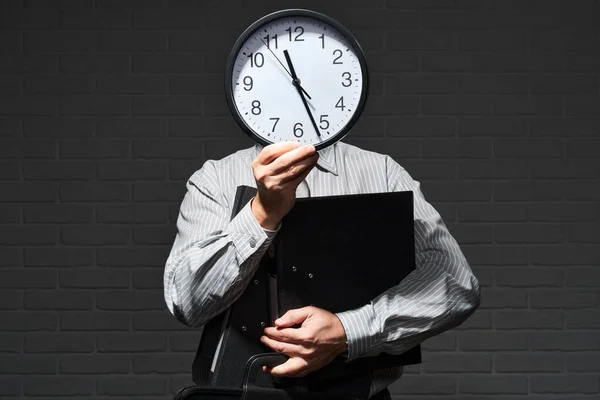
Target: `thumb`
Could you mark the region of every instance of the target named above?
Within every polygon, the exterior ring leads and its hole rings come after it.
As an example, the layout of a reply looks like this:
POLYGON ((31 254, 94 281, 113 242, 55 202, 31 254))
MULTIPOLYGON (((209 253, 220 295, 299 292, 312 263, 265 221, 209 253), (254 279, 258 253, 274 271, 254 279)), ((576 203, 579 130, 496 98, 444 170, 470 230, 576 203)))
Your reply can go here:
POLYGON ((293 309, 288 311, 282 316, 278 319, 274 321, 277 327, 281 328, 290 327, 297 324, 300 324, 306 320, 310 315, 310 309, 307 307, 297 309, 293 309))

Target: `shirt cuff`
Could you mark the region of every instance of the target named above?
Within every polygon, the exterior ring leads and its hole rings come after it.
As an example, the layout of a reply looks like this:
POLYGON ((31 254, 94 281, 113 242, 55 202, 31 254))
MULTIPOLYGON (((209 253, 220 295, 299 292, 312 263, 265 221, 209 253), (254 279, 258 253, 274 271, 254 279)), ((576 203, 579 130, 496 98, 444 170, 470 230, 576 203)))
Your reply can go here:
POLYGON ((372 304, 368 304, 360 308, 353 310, 346 311, 335 314, 340 320, 345 330, 348 344, 348 354, 346 360, 348 362, 366 354, 379 340, 378 323, 372 304))
POLYGON ((275 230, 264 229, 258 222, 251 209, 251 201, 249 201, 230 222, 227 229, 231 236, 233 242, 235 246, 240 264, 252 256, 262 257, 262 256, 272 242, 281 227, 281 221, 275 230))

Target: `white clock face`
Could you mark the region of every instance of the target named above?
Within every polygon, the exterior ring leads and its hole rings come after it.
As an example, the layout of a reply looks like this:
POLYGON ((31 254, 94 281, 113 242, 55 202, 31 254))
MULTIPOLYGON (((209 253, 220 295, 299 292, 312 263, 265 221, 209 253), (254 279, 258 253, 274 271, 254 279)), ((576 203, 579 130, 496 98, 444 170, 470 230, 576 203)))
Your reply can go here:
POLYGON ((242 44, 232 66, 232 98, 240 117, 251 131, 268 143, 287 141, 298 141, 305 144, 311 143, 322 148, 338 140, 342 131, 357 111, 363 89, 363 75, 360 61, 347 39, 334 27, 318 19, 302 16, 292 16, 274 20, 263 25, 246 39, 242 44), (293 80, 294 71, 298 80, 293 80))

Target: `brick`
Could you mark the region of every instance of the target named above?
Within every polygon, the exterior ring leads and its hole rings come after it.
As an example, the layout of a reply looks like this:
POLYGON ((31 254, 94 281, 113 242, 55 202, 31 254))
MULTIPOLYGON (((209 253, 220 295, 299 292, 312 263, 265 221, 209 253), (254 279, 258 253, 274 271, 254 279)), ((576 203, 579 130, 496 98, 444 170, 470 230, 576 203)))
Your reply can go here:
MULTIPOLYGON (((194 74, 204 69, 204 56, 199 54, 179 54, 175 53, 165 54, 155 54, 136 54, 132 56, 132 72, 138 74, 194 74)), ((221 65, 221 70, 224 68, 221 65)))
POLYGON ((193 355, 189 354, 184 355, 172 354, 148 355, 141 354, 137 355, 133 355, 133 372, 138 374, 157 373, 188 373, 193 360, 193 355))
POLYGON ((26 353, 57 353, 61 352, 72 353, 91 353, 94 349, 94 336, 80 333, 35 333, 35 334, 26 334, 24 347, 26 353))
POLYGON ((469 158, 489 158, 492 154, 492 141, 486 138, 464 139, 424 139, 422 142, 422 154, 424 158, 458 158, 462 159, 469 158))
POLYGON ((64 30, 111 30, 126 29, 130 28, 130 17, 129 13, 123 10, 104 10, 100 9, 84 10, 65 9, 59 11, 59 18, 60 28, 64 30))
POLYGON ((28 4, 27 9, 19 7, 7 7, 3 9, 2 22, 3 29, 22 30, 42 30, 57 29, 57 25, 56 10, 49 10, 31 9, 28 4))
POLYGON ((460 117, 458 124, 458 132, 459 136, 471 137, 472 136, 483 136, 504 137, 525 136, 527 133, 527 125, 522 119, 504 118, 474 118, 460 117))
POLYGON ((489 201, 491 197, 491 185, 487 183, 475 182, 429 182, 425 185, 421 185, 421 189, 428 200, 433 202, 438 201, 458 202, 479 201, 489 201))
POLYGON ((164 118, 152 117, 124 117, 120 118, 104 117, 97 120, 97 137, 116 137, 121 139, 128 137, 157 137, 166 136, 166 128, 167 122, 164 118))
POLYGON ((170 346, 169 350, 175 352, 194 352, 197 350, 202 333, 202 329, 201 329, 190 332, 174 332, 169 334, 169 342, 170 346))
POLYGON ((424 360, 424 369, 426 373, 466 373, 491 372, 492 368, 492 357, 488 355, 470 354, 466 355, 460 354, 427 355, 426 353, 424 360))
POLYGON ((499 74, 487 74, 472 73, 457 76, 458 87, 456 91, 459 93, 470 94, 488 95, 493 94, 528 94, 530 91, 530 77, 525 75, 499 74))
POLYGON ((24 302, 24 308, 32 310, 91 310, 93 306, 93 298, 92 293, 81 291, 70 291, 58 290, 44 291, 39 290, 35 291, 29 291, 25 293, 24 302))
POLYGON ((2 247, 0 250, 0 266, 11 266, 9 267, 21 266, 23 263, 22 251, 20 248, 16 248, 2 247))
POLYGON ((479 309, 465 321, 454 329, 460 330, 481 329, 492 329, 492 313, 487 310, 479 309))
POLYGON ((50 140, 16 140, 11 139, 7 140, 3 140, 3 145, 0 149, 0 158, 13 158, 17 159, 30 158, 54 158, 56 155, 56 146, 54 141, 50 140))
POLYGON ((497 243, 526 243, 530 244, 535 243, 562 243, 564 239, 563 227, 561 225, 543 224, 535 224, 528 223, 524 224, 502 224, 494 227, 494 238, 497 243))
POLYGON ((421 104, 422 114, 427 115, 490 115, 492 112, 492 103, 488 96, 465 95, 443 96, 432 96, 423 97, 421 104))
POLYGON ((98 178, 104 180, 161 180, 166 178, 166 169, 164 164, 147 162, 116 162, 114 163, 103 163, 98 165, 98 178))
POLYGON ((504 52, 519 52, 527 50, 527 35, 521 32, 506 32, 494 31, 490 32, 470 31, 458 34, 458 51, 465 51, 504 52))
POLYGON ((88 396, 94 394, 94 381, 92 378, 74 377, 68 377, 58 376, 56 377, 25 377, 23 383, 24 393, 29 396, 33 395, 46 396, 50 395, 57 396, 88 396))
POLYGON ((23 43, 24 51, 32 53, 40 53, 44 52, 57 53, 81 53, 92 52, 96 50, 96 36, 89 32, 52 31, 40 32, 32 31, 30 32, 24 32, 23 43))
POLYGON ((155 29, 166 30, 196 30, 203 29, 202 23, 208 10, 189 8, 184 9, 180 8, 163 10, 163 9, 151 9, 133 11, 133 28, 143 30, 155 29))
POLYGON ((0 162, 0 180, 21 180, 21 164, 18 162, 0 162))
POLYGON ((596 394, 600 389, 600 385, 597 376, 559 375, 561 376, 532 376, 530 379, 530 388, 532 393, 581 393, 596 394))
POLYGON ((221 74, 212 74, 210 75, 187 75, 173 76, 169 77, 169 86, 168 84, 169 93, 176 95, 188 95, 192 94, 197 95, 222 95, 224 86, 223 77, 221 74))
POLYGON ((10 334, 2 333, 0 336, 0 353, 18 353, 22 353, 23 334, 10 334))
MULTIPOLYGON (((437 179, 442 180, 453 180, 456 175, 456 161, 452 160, 439 160, 434 159, 430 160, 401 160, 403 166, 416 181, 435 180, 437 179)), ((387 154, 391 156, 396 153, 395 152, 387 154)))
POLYGON ((426 73, 433 72, 448 72, 452 73, 471 72, 488 72, 490 63, 489 56, 482 54, 452 53, 435 52, 431 53, 426 53, 421 56, 421 70, 426 73))
POLYGON ((512 351, 522 351, 528 348, 528 339, 526 334, 522 332, 490 331, 480 332, 470 332, 466 331, 458 333, 458 346, 460 350, 467 351, 484 351, 489 352, 512 351))
MULTIPOLYGON (((548 73, 560 71, 563 63, 562 59, 559 55, 553 54, 530 53, 516 52, 509 55, 500 53, 493 54, 485 59, 488 63, 487 68, 488 72, 505 73, 548 73)), ((511 106, 506 103, 507 108, 511 106)))
POLYGON ((565 324, 567 328, 572 329, 596 329, 596 330, 600 328, 600 312, 597 310, 572 310, 565 314, 565 324))
POLYGON ((94 311, 89 311, 85 312, 73 312, 61 313, 59 324, 61 331, 129 331, 131 324, 131 316, 126 314, 94 311))
POLYGON ((521 139, 498 139, 494 141, 494 156, 498 158, 535 158, 539 157, 550 158, 552 157, 559 158, 563 157, 564 151, 563 141, 555 139, 529 139, 525 140, 521 139))
POLYGON ((5 291, 0 292, 0 309, 5 310, 17 310, 21 308, 23 303, 23 291, 7 290, 3 290, 5 291))
POLYGON ((167 183, 142 182, 142 183, 133 183, 133 200, 136 202, 175 202, 180 203, 185 193, 185 186, 179 183, 175 183, 165 182, 167 183))
POLYGON ((494 272, 494 268, 490 267, 482 267, 475 265, 471 265, 471 269, 478 280, 481 287, 488 287, 493 286, 494 272))
MULTIPOLYGON (((17 137, 21 137, 23 130, 22 126, 23 124, 21 119, 16 117, 0 117, 0 137, 12 137, 10 138, 17 137)), ((7 141, 4 138, 3 141, 7 141)))
POLYGON ((544 136, 551 137, 559 137, 564 136, 570 138, 580 136, 594 136, 600 127, 600 119, 586 118, 581 117, 579 118, 539 118, 529 119, 527 123, 530 127, 532 137, 540 137, 544 136))
POLYGON ((88 226, 84 227, 61 227, 61 242, 65 244, 78 245, 107 245, 124 244, 128 242, 130 235, 129 229, 115 226, 88 226))
POLYGON ((103 202, 126 201, 130 200, 130 185, 126 183, 108 183, 104 182, 100 183, 85 182, 77 183, 70 183, 62 182, 60 185, 60 198, 61 202, 103 202))
POLYGON ((167 383, 167 378, 151 377, 141 377, 129 376, 127 377, 101 377, 96 380, 96 385, 98 394, 103 395, 124 395, 128 396, 139 395, 165 395, 167 383))
POLYGON ((600 340, 596 332, 574 331, 561 331, 559 332, 533 332, 529 333, 529 344, 532 351, 588 351, 600 350, 600 340))
POLYGON ((57 228, 44 226, 4 226, 0 226, 0 238, 3 245, 41 245, 48 244, 46 245, 56 244, 57 238, 57 228))
POLYGON ((4 54, 0 55, 0 73, 7 74, 36 73, 47 73, 58 72, 59 59, 57 55, 39 54, 4 54))
POLYGON ((185 181, 198 170, 202 167, 202 160, 173 160, 169 162, 169 178, 172 180, 176 180, 185 181))
POLYGON ((60 140, 60 158, 67 159, 100 159, 115 158, 119 159, 128 157, 130 152, 128 141, 122 140, 60 140))
POLYGON ((504 96, 496 98, 494 105, 494 115, 556 115, 562 113, 562 101, 560 97, 554 96, 504 96))
MULTIPOLYGON (((52 138, 75 137, 81 138, 94 136, 94 121, 90 118, 44 117, 35 117, 33 118, 28 118, 24 120, 24 135, 28 138, 52 138)), ((35 142, 40 144, 31 147, 38 153, 41 145, 45 154, 35 157, 54 158, 58 152, 58 148, 54 140, 36 140, 28 139, 26 143, 30 144, 35 142)))
POLYGON ((168 89, 167 81, 167 77, 155 76, 135 76, 123 74, 112 74, 110 75, 102 75, 97 78, 97 89, 98 93, 107 94, 166 94, 168 89))
POLYGON ((177 229, 173 226, 154 226, 152 227, 141 227, 132 229, 132 233, 133 243, 138 244, 161 245, 171 245, 177 233, 177 229))
POLYGON ((588 138, 577 139, 567 140, 566 145, 566 158, 583 157, 597 157, 597 149, 600 148, 600 140, 596 139, 588 138))
POLYGON ((112 288, 128 288, 130 281, 130 272, 126 270, 106 268, 98 269, 78 268, 69 270, 61 270, 59 273, 59 285, 63 288, 86 288, 95 289, 107 287, 112 288))
POLYGON ((147 269, 145 270, 139 270, 133 271, 133 287, 136 289, 156 289, 163 288, 163 272, 157 269, 147 269))
POLYGON ((596 308, 598 305, 598 296, 593 292, 577 290, 561 290, 543 289, 530 292, 530 303, 532 308, 540 309, 547 308, 579 309, 588 308, 596 308))
POLYGON ((591 222, 589 223, 569 224, 565 225, 565 231, 566 241, 572 243, 600 243, 600 225, 591 222))
POLYGON ((133 99, 132 112, 134 116, 181 116, 202 115, 203 105, 203 98, 199 96, 189 95, 173 95, 171 96, 137 96, 133 99))
POLYGON ((89 0, 51 0, 47 1, 41 0, 27 0, 27 8, 40 9, 46 9, 46 8, 62 10, 65 9, 76 9, 81 12, 82 11, 93 8, 93 1, 89 0))
POLYGON ((598 93, 594 86, 597 85, 597 80, 594 76, 582 75, 560 75, 549 74, 532 77, 532 82, 531 89, 533 94, 593 94, 598 93))
POLYGON ((172 330, 183 330, 188 328, 166 310, 161 311, 140 311, 133 315, 133 330, 138 331, 149 331, 172 330))
POLYGON ((559 160, 561 159, 536 160, 530 161, 530 175, 532 179, 577 178, 596 178, 600 177, 600 161, 596 159, 582 158, 584 159, 559 160))
POLYGON ((496 372, 507 373, 523 373, 554 372, 563 372, 563 355, 545 354, 509 354, 511 355, 506 354, 502 355, 494 355, 494 367, 496 372))
MULTIPOLYGON (((194 30, 182 31, 172 30, 169 35, 169 50, 173 52, 200 53, 207 53, 212 54, 222 52, 224 48, 229 48, 236 40, 240 32, 229 30, 223 31, 219 31, 218 34, 209 35, 203 30, 194 30)), ((151 29, 155 29, 156 25, 151 29)))
POLYGON ((528 394, 528 384, 527 377, 521 376, 483 376, 476 379, 469 377, 459 378, 458 385, 460 393, 469 394, 528 394))
POLYGON ((417 394, 421 395, 426 394, 432 394, 441 395, 454 394, 456 391, 456 379, 448 377, 413 376, 406 376, 389 386, 389 388, 392 395, 397 393, 405 395, 408 394, 417 394))
POLYGON ((524 179, 528 177, 528 163, 524 160, 458 160, 458 175, 459 179, 524 179))
POLYGON ((59 355, 59 370, 61 374, 124 374, 130 372, 130 357, 127 355, 118 355, 100 354, 78 355, 59 355))
POLYGON ((580 266, 585 265, 597 265, 600 256, 598 246, 590 245, 564 245, 559 247, 555 246, 548 247, 546 246, 536 246, 530 248, 530 260, 533 265, 576 265, 580 266))
POLYGON ((52 270, 36 269, 29 269, 31 268, 24 269, 21 268, 17 269, 6 269, 0 270, 0 287, 7 288, 55 288, 57 283, 56 278, 56 271, 52 270))
POLYGON ((147 310, 165 310, 166 307, 164 299, 164 295, 162 290, 150 290, 120 291, 96 291, 95 293, 97 310, 115 310, 119 311, 128 310, 138 311, 147 310))
POLYGON ((0 395, 7 396, 17 396, 21 395, 22 391, 21 390, 22 386, 21 377, 15 377, 11 376, 9 377, 0 377, 0 395))
POLYGON ((559 311, 554 311, 541 310, 537 311, 500 311, 496 312, 494 320, 496 329, 561 329, 563 325, 563 313, 559 311))
POLYGON ((67 73, 88 73, 95 74, 118 73, 125 73, 130 72, 130 54, 101 54, 60 54, 59 67, 60 72, 67 73))
POLYGON ((415 115, 419 113, 419 100, 417 97, 401 95, 403 96, 391 96, 374 96, 370 98, 364 111, 364 116, 375 116, 373 117, 388 115, 399 115, 404 114, 411 115, 415 115))
POLYGON ((569 372, 600 372, 600 356, 596 353, 594 354, 570 354, 566 356, 566 370, 569 372))
POLYGON ((168 221, 168 207, 164 205, 154 204, 136 204, 134 205, 98 205, 96 208, 96 212, 97 222, 104 223, 125 223, 129 224, 146 223, 163 223, 168 221))
POLYGON ((125 266, 132 267, 159 267, 163 268, 170 252, 170 246, 163 247, 159 246, 151 246, 153 247, 144 246, 142 252, 142 247, 122 248, 101 248, 97 250, 97 264, 100 266, 116 266, 121 267, 125 266))
POLYGON ((59 99, 59 116, 123 116, 130 115, 130 99, 125 96, 91 95, 75 95, 64 97, 59 99))
MULTIPOLYGON (((7 53, 19 53, 22 48, 22 35, 18 32, 2 32, 0 35, 0 47, 7 53)), ((6 8, 4 11, 7 12, 6 8)))
POLYGON ((56 374, 57 370, 57 365, 56 356, 52 355, 26 355, 21 354, 17 355, 0 355, 0 373, 5 374, 56 374))
POLYGON ((26 248, 24 252, 24 264, 27 266, 50 266, 67 267, 90 266, 93 264, 94 255, 91 249, 73 248, 26 248))
MULTIPOLYGON (((0 77, 0 89, 1 93, 8 95, 14 96, 23 95, 23 82, 21 78, 13 77, 0 77)), ((0 48, 2 48, 2 35, 0 32, 0 48)))
POLYGON ((592 96, 571 96, 565 98, 565 111, 567 115, 572 116, 596 116, 600 115, 600 98, 597 94, 592 96))
POLYGON ((134 10, 150 8, 165 8, 169 5, 167 0, 103 0, 99 0, 98 5, 99 8, 104 8, 108 9, 112 12, 115 10, 125 9, 126 10, 134 10))
POLYGON ((385 51, 387 52, 368 53, 364 56, 369 60, 369 65, 370 71, 377 73, 415 72, 418 70, 419 60, 418 55, 407 51, 385 51))
POLYGON ((481 300, 480 309, 514 309, 527 308, 527 294, 524 290, 498 289, 487 288, 481 292, 481 300))
POLYGON ((505 267, 499 268, 495 271, 496 284, 499 286, 516 287, 554 287, 563 286, 564 280, 564 272, 562 268, 527 267, 505 267))
POLYGON ((465 256, 471 265, 496 265, 500 266, 513 265, 527 265, 527 249, 523 247, 501 245, 503 246, 495 245, 492 246, 478 245, 476 246, 461 246, 465 256))
POLYGON ((89 94, 93 92, 93 78, 88 75, 62 75, 44 75, 26 76, 24 79, 24 92, 30 94, 89 94))
POLYGON ((437 74, 427 74, 423 73, 413 74, 407 73, 400 76, 392 75, 385 76, 385 88, 387 93, 392 94, 451 94, 456 92, 458 87, 456 78, 452 76, 437 74))
POLYGON ((458 204, 458 220, 462 222, 523 222, 527 220, 527 205, 519 203, 468 203, 464 204, 458 204))
POLYGON ((88 205, 74 205, 54 204, 50 205, 26 204, 24 207, 24 219, 26 223, 87 223, 91 222, 93 214, 93 208, 88 205))
POLYGON ((168 47, 168 37, 166 33, 162 32, 119 31, 112 31, 108 32, 97 32, 97 46, 98 52, 103 52, 114 53, 121 52, 134 53, 167 51, 168 47))
POLYGON ((213 136, 224 137, 238 137, 239 133, 239 126, 232 118, 214 117, 190 117, 169 117, 169 135, 176 137, 209 137, 213 136))
POLYGON ((525 201, 554 201, 562 199, 561 188, 554 182, 532 181, 522 182, 498 182, 494 183, 494 200, 500 202, 525 201))
POLYGON ((163 352, 166 348, 166 335, 162 333, 129 333, 103 333, 97 335, 97 350, 102 353, 109 352, 115 352, 119 353, 126 352, 130 353, 139 352, 163 352))
POLYGON ((574 266, 566 269, 565 273, 565 277, 566 285, 570 287, 596 287, 600 286, 600 270, 597 266, 589 267, 580 267, 574 266))
POLYGON ((25 179, 30 180, 90 180, 94 178, 95 174, 95 169, 93 164, 88 162, 54 161, 44 161, 40 162, 36 161, 23 162, 23 174, 25 179))
POLYGON ((385 38, 387 47, 390 50, 454 50, 456 46, 456 35, 446 31, 411 31, 407 32, 396 32, 388 33, 385 38))
POLYGON ((56 315, 47 313, 37 312, 25 312, 21 311, 17 312, 9 311, 0 312, 2 319, 0 323, 0 330, 5 331, 52 331, 57 329, 57 320, 56 315))
POLYGON ((459 243, 464 244, 484 243, 491 244, 493 241, 493 236, 492 227, 479 224, 453 224, 447 223, 447 228, 459 243))
POLYGON ((386 136, 391 137, 425 137, 454 136, 455 130, 455 120, 446 118, 401 117, 391 117, 386 120, 386 136))

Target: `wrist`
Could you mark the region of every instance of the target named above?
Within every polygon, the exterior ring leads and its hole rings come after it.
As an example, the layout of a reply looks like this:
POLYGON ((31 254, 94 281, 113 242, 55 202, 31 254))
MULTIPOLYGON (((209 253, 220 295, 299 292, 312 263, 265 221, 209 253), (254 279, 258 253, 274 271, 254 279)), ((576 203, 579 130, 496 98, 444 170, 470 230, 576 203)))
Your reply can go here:
POLYGON ((281 219, 266 210, 256 195, 251 201, 251 209, 253 214, 261 227, 265 229, 272 230, 276 230, 277 226, 278 226, 281 219))

